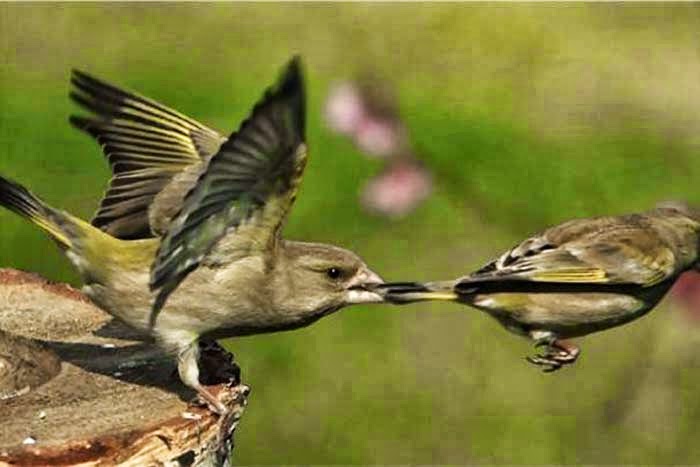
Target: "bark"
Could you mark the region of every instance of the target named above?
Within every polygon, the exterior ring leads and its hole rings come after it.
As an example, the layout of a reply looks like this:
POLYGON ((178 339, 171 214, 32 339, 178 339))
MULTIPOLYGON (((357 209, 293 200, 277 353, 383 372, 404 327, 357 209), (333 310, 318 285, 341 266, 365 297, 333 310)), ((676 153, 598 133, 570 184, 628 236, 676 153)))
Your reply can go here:
POLYGON ((36 275, 0 268, 0 465, 222 465, 228 462, 233 443, 233 432, 244 410, 249 389, 240 383, 240 373, 230 354, 214 343, 202 343, 201 378, 229 409, 229 415, 221 418, 200 405, 188 403, 196 395, 179 381, 172 357, 165 354, 149 339, 139 335, 100 310, 78 291, 67 285, 50 283, 36 275))

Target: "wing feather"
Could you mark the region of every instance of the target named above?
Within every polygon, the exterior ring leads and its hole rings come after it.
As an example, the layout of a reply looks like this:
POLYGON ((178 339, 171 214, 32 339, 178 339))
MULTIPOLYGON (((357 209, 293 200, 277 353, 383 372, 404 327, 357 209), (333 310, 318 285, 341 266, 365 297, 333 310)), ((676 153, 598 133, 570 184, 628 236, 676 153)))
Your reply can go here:
POLYGON ((633 223, 624 218, 602 218, 571 222, 549 230, 538 236, 533 237, 516 246, 468 277, 459 282, 458 287, 466 290, 480 282, 509 281, 523 281, 532 283, 533 290, 541 287, 541 283, 596 284, 623 284, 650 287, 668 279, 678 272, 680 265, 674 252, 649 225, 636 219, 633 223))
POLYGON ((192 190, 187 195, 180 211, 173 219, 161 245, 153 265, 150 283, 152 290, 159 290, 151 318, 152 325, 167 297, 187 275, 197 267, 222 238, 235 237, 237 247, 243 255, 255 248, 273 248, 280 228, 293 202, 306 161, 306 147, 304 143, 305 121, 305 100, 303 82, 299 61, 296 57, 290 63, 276 85, 265 93, 236 133, 232 134, 211 159, 192 190))
POLYGON ((113 177, 92 223, 97 227, 119 238, 141 238, 154 236, 148 213, 156 197, 175 176, 189 166, 198 163, 214 154, 225 139, 221 135, 187 116, 145 97, 121 89, 77 70, 72 73, 71 82, 74 88, 70 95, 78 105, 94 114, 94 117, 71 116, 70 122, 97 140, 110 164, 113 177), (123 204, 123 209, 110 209, 114 204, 123 204), (144 183, 152 188, 147 192, 142 189, 144 183))

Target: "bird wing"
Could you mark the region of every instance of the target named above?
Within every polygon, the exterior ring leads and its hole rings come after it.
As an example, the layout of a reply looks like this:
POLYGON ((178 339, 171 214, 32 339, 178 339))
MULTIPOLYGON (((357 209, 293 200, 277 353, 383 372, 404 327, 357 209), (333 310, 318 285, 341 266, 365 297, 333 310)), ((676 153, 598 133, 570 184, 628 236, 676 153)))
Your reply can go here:
POLYGON ((657 232, 638 215, 618 218, 602 218, 574 221, 549 230, 540 235, 528 239, 508 251, 473 274, 460 281, 458 289, 466 290, 477 282, 492 281, 529 281, 535 283, 604 284, 625 284, 650 287, 672 277, 681 269, 674 250, 661 240, 657 232))
POLYGON ((242 255, 248 254, 250 250, 267 251, 275 246, 281 227, 294 200, 306 161, 306 147, 304 143, 305 121, 305 102, 303 80, 299 61, 297 57, 290 62, 276 85, 267 91, 254 108, 251 115, 210 160, 195 186, 186 196, 181 210, 171 223, 168 232, 164 237, 151 270, 151 290, 159 289, 151 317, 152 324, 168 296, 189 273, 198 267, 215 245, 223 238, 235 237, 235 242, 242 255))
POLYGON ((88 133, 97 140, 109 162, 113 173, 108 189, 92 222, 93 225, 118 238, 144 238, 153 236, 149 220, 148 211, 155 197, 169 184, 173 177, 190 165, 200 163, 215 153, 226 139, 215 131, 180 113, 143 96, 126 91, 74 69, 71 79, 73 87, 70 97, 83 108, 93 113, 93 117, 70 116, 70 121, 74 126, 88 133))

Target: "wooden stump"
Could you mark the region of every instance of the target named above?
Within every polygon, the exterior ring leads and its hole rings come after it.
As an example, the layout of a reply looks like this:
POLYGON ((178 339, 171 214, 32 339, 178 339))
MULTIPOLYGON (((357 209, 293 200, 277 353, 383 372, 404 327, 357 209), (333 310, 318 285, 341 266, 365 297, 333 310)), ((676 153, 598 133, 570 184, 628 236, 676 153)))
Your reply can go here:
POLYGON ((244 410, 249 389, 240 383, 239 372, 228 353, 216 344, 203 344, 200 366, 205 381, 230 410, 228 417, 218 417, 204 407, 187 404, 196 395, 179 381, 172 357, 163 354, 159 348, 100 310, 78 291, 66 285, 50 283, 38 276, 14 270, 0 269, 0 465, 224 465, 232 448, 233 431, 244 410))

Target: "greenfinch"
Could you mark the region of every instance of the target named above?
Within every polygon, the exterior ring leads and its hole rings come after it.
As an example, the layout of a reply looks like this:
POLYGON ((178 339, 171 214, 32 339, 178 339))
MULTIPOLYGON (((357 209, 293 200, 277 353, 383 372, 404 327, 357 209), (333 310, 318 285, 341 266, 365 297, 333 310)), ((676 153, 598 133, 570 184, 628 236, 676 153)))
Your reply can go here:
POLYGON ((522 242, 471 274, 452 281, 421 283, 389 283, 378 286, 388 301, 399 304, 428 300, 444 300, 466 304, 484 311, 501 323, 507 330, 533 339, 537 347, 544 347, 543 352, 527 358, 531 363, 541 366, 544 371, 554 371, 577 360, 580 350, 565 340, 621 325, 643 316, 655 306, 684 271, 698 267, 698 250, 700 242, 700 211, 679 203, 659 205, 651 211, 639 214, 573 220, 551 228, 522 242))
POLYGON ((82 276, 84 292, 104 310, 138 330, 153 334, 166 349, 176 354, 181 381, 192 388, 219 414, 227 409, 199 382, 198 341, 293 329, 305 326, 348 305, 381 302, 383 298, 374 288, 383 281, 353 252, 331 245, 284 240, 280 233, 295 198, 307 159, 305 136, 305 89, 299 59, 291 60, 276 84, 267 91, 238 130, 226 138, 183 115, 135 94, 127 93, 82 74, 74 74, 77 91, 73 96, 102 116, 72 120, 94 134, 107 149, 115 176, 92 224, 50 206, 18 184, 0 176, 0 204, 32 221, 54 239, 82 276))

